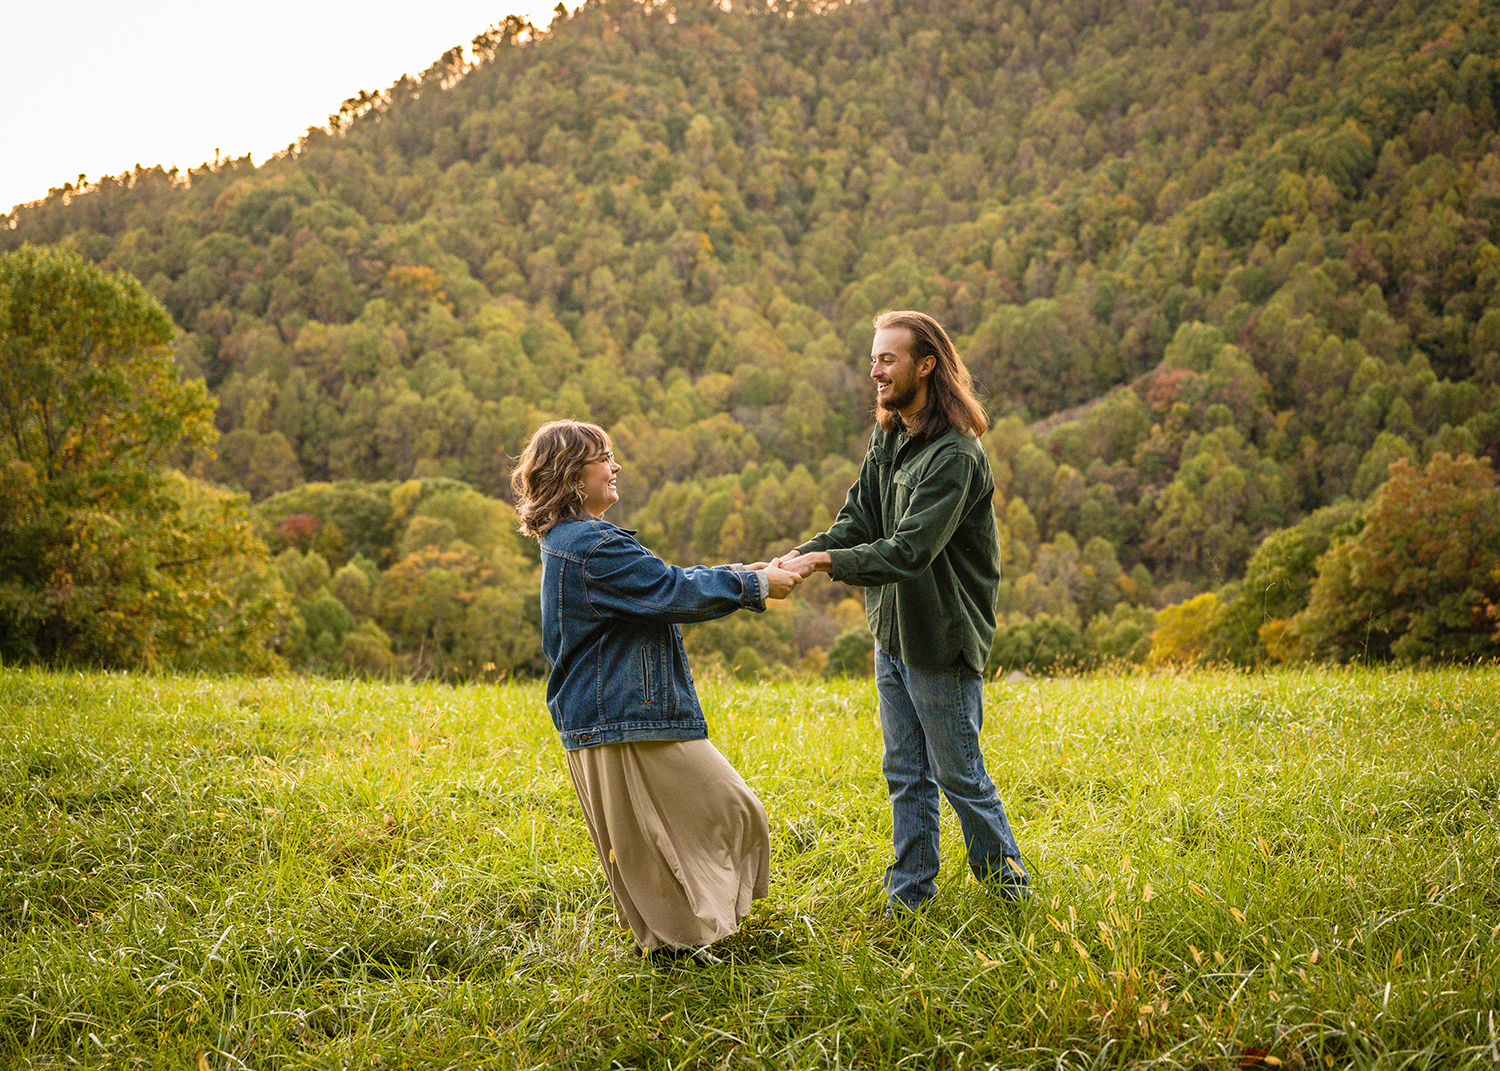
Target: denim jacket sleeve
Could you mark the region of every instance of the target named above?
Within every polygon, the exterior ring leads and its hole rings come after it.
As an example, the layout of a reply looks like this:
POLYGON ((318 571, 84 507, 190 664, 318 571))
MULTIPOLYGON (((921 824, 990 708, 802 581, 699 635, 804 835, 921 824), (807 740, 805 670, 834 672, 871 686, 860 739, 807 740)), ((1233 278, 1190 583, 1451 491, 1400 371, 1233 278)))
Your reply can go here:
POLYGON ((878 586, 907 580, 923 572, 947 544, 972 505, 972 493, 979 475, 974 460, 963 454, 943 452, 918 470, 896 468, 892 485, 894 526, 888 536, 856 546, 830 550, 831 579, 858 586, 878 586))
POLYGON ((757 612, 765 610, 764 579, 754 571, 717 567, 684 568, 668 565, 645 549, 633 536, 621 529, 613 529, 582 560, 586 599, 590 608, 601 617, 627 617, 669 623, 686 623, 716 619, 743 607, 757 612))

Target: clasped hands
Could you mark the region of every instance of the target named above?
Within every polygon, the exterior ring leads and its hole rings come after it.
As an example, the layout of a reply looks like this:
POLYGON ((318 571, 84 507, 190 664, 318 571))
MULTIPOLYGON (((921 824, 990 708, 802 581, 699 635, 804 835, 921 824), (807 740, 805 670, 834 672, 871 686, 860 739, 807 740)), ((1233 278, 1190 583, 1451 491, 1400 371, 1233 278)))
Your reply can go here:
POLYGON ((769 562, 760 562, 749 565, 749 569, 764 572, 769 583, 769 598, 784 599, 805 579, 817 571, 831 571, 831 560, 825 551, 813 551, 799 554, 795 550, 777 557, 769 562))

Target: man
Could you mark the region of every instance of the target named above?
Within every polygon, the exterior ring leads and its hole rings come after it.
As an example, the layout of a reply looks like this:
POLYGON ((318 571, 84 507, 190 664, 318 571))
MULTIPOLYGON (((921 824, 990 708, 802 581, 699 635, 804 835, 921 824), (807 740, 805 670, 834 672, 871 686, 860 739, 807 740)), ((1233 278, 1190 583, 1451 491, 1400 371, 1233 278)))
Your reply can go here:
POLYGON ((876 389, 878 422, 858 478, 832 527, 779 561, 784 568, 806 576, 821 570, 840 582, 866 587, 867 618, 874 637, 877 690, 884 745, 883 766, 892 806, 894 860, 886 871, 887 915, 898 916, 920 907, 934 895, 939 865, 939 786, 957 812, 973 874, 1011 899, 1028 895, 1028 878, 1002 803, 986 770, 978 739, 982 724, 982 674, 996 627, 995 606, 999 580, 999 548, 993 509, 993 473, 979 439, 989 422, 973 393, 971 377, 942 326, 923 313, 897 310, 875 318, 870 373, 876 389))

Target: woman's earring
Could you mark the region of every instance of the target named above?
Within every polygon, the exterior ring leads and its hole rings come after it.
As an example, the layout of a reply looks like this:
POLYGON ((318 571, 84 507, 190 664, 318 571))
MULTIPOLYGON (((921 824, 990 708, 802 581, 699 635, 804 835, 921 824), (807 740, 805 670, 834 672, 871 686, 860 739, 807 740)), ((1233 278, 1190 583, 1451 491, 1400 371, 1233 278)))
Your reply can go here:
POLYGON ((581 502, 586 500, 586 491, 584 482, 581 480, 575 483, 575 495, 581 502))

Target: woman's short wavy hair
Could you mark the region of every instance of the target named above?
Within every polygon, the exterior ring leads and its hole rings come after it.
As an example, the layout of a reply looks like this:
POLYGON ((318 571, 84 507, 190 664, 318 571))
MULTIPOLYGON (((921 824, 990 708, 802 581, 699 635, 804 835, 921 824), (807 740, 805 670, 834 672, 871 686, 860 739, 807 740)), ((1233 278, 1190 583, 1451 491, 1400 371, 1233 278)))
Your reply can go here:
POLYGON ((556 420, 544 424, 533 434, 511 476, 511 481, 522 534, 539 537, 563 520, 584 516, 581 482, 582 468, 613 448, 607 433, 597 425, 570 420, 556 420))

